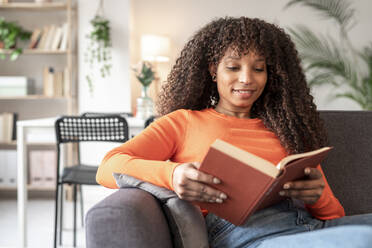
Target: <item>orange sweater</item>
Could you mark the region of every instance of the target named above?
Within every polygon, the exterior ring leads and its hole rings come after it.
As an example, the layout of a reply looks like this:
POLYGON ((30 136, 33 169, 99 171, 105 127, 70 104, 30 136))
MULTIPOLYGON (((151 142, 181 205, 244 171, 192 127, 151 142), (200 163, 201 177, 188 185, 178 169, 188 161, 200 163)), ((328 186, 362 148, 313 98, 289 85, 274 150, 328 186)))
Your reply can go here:
MULTIPOLYGON (((217 112, 213 109, 206 109, 201 111, 178 110, 160 118, 138 135, 106 154, 97 172, 97 183, 110 188, 117 188, 112 172, 123 173, 154 184, 163 187, 173 190, 172 181, 173 171, 178 164, 189 162, 201 162, 211 144, 218 138, 226 141, 234 145, 264 158, 276 165, 287 154, 276 135, 265 127, 260 119, 243 119, 225 115, 217 112)), ((314 217, 321 219, 331 219, 344 216, 344 210, 333 194, 327 182, 322 195, 316 204, 307 207, 314 217)), ((318 169, 322 171, 319 164, 318 169)))

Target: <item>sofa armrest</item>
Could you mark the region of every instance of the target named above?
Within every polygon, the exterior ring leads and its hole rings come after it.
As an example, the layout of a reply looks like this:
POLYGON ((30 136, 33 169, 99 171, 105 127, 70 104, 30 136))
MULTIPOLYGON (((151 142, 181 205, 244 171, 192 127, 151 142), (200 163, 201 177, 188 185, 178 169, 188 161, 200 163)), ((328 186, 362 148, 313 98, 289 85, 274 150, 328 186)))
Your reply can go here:
POLYGON ((150 194, 142 190, 133 188, 120 189, 92 207, 88 212, 86 216, 86 248, 115 247, 172 247, 172 243, 167 222, 160 206, 155 198, 150 194))

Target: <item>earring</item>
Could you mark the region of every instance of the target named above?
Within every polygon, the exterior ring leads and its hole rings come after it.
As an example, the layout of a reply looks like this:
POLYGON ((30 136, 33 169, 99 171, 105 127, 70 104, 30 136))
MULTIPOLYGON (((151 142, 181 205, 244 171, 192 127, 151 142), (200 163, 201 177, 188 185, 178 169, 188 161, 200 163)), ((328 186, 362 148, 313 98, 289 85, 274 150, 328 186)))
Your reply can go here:
POLYGON ((212 81, 214 81, 215 83, 216 79, 216 75, 214 75, 216 74, 212 75, 212 81))

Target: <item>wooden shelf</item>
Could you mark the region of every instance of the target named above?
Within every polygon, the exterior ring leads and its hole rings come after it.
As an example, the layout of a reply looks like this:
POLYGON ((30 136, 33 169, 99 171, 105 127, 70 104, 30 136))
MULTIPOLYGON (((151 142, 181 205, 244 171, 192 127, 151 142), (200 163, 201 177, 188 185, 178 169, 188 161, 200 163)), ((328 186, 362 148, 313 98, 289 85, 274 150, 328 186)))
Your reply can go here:
POLYGON ((27 96, 0 96, 0 100, 53 100, 66 100, 69 98, 67 97, 50 97, 42 95, 29 95, 27 96))
POLYGON ((18 141, 13 141, 9 142, 0 142, 0 147, 7 146, 11 147, 16 146, 17 142, 18 141))
POLYGON ((0 10, 4 9, 7 10, 38 10, 36 11, 45 10, 49 10, 47 11, 54 10, 66 10, 68 5, 64 2, 56 2, 44 3, 24 2, 25 3, 19 2, 15 2, 13 3, 4 3, 0 4, 0 10))
POLYGON ((43 187, 39 186, 27 185, 27 189, 29 190, 42 191, 55 191, 55 187, 43 187))
POLYGON ((0 186, 0 190, 3 191, 3 190, 10 191, 17 190, 16 186, 0 186))
MULTIPOLYGON (((71 53, 71 51, 65 50, 51 50, 33 49, 24 49, 21 55, 58 55, 58 54, 62 55, 66 55, 69 53, 71 53)), ((0 53, 6 54, 10 54, 11 52, 11 50, 8 50, 0 49, 0 53)))
MULTIPOLYGON (((55 142, 33 142, 31 143, 27 143, 27 146, 36 147, 48 147, 55 146, 55 142)), ((14 148, 17 146, 17 141, 14 141, 10 142, 0 142, 0 147, 3 148, 5 147, 14 148)))
MULTIPOLYGON (((44 187, 31 185, 27 185, 27 189, 29 190, 36 191, 55 191, 55 187, 44 187)), ((0 186, 0 191, 16 191, 17 189, 17 187, 15 186, 0 186)))

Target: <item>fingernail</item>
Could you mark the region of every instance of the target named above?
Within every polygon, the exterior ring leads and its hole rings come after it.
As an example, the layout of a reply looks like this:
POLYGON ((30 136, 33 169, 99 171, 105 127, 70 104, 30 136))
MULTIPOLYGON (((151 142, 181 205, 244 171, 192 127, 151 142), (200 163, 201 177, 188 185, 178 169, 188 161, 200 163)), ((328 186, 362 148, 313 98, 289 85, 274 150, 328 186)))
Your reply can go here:
POLYGON ((289 189, 290 187, 290 185, 288 184, 284 184, 283 189, 289 189))
POLYGON ((216 200, 217 203, 222 203, 224 201, 222 199, 218 198, 216 200))
POLYGON ((285 194, 285 192, 284 191, 280 191, 279 194, 279 195, 284 196, 285 194))
POLYGON ((214 184, 218 184, 222 182, 217 178, 213 178, 213 182, 214 184))
POLYGON ((225 199, 227 199, 227 195, 223 193, 221 193, 220 196, 220 198, 225 199))
POLYGON ((305 168, 305 174, 310 174, 310 168, 305 168))

